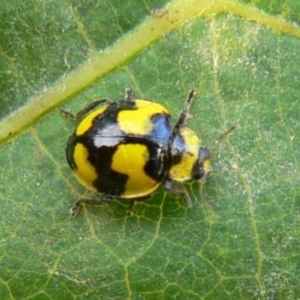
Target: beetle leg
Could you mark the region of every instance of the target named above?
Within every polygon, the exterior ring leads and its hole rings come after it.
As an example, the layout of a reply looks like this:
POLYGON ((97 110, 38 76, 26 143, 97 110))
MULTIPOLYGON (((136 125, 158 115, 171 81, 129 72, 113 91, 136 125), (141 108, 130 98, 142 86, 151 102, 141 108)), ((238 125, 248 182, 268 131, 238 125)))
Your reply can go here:
POLYGON ((111 197, 107 197, 103 200, 89 199, 85 198, 81 198, 76 201, 70 210, 70 213, 72 217, 76 216, 79 210, 81 203, 86 203, 92 205, 105 205, 110 203, 115 199, 111 197))
POLYGON ((63 116, 67 118, 75 120, 79 120, 95 108, 100 105, 106 105, 112 102, 108 99, 100 99, 91 103, 86 106, 76 114, 69 111, 70 110, 61 109, 60 111, 63 116))
POLYGON ((173 181, 169 179, 168 178, 165 182, 165 183, 164 187, 167 192, 173 195, 177 195, 183 197, 185 201, 185 203, 188 208, 192 207, 192 204, 191 199, 187 190, 183 184, 178 182, 173 181))
POLYGON ((133 90, 131 86, 130 86, 126 88, 125 91, 125 100, 134 100, 133 95, 132 97, 133 90))
POLYGON ((152 194, 148 194, 150 195, 143 196, 138 198, 132 199, 130 201, 129 207, 128 205, 126 212, 127 210, 127 215, 130 216, 133 214, 133 210, 135 203, 135 202, 142 201, 146 200, 147 199, 152 197, 152 194))
POLYGON ((131 216, 133 214, 133 210, 134 206, 136 200, 131 200, 129 205, 128 206, 126 212, 127 210, 127 216, 131 216))
POLYGON ((191 116, 189 113, 190 108, 194 98, 196 94, 196 92, 192 89, 189 93, 184 105, 184 108, 180 115, 176 124, 174 128, 174 132, 176 132, 180 126, 185 124, 187 119, 191 117, 191 116))

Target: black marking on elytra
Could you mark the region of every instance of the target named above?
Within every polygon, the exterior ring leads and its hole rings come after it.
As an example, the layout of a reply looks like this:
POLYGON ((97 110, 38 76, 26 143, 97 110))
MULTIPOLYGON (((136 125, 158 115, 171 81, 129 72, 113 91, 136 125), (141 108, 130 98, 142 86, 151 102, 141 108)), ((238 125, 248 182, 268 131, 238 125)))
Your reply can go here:
POLYGON ((114 154, 117 150, 117 146, 112 147, 102 146, 98 148, 94 145, 93 138, 87 134, 78 137, 78 142, 83 144, 86 148, 88 152, 88 156, 87 158, 90 164, 94 167, 97 174, 97 177, 93 184, 99 193, 101 193, 112 196, 119 196, 123 194, 125 190, 125 186, 128 179, 128 175, 117 172, 111 169, 111 166, 114 154))
POLYGON ((146 137, 146 144, 148 148, 149 155, 149 159, 146 164, 144 168, 145 173, 150 177, 158 181, 162 181, 166 176, 169 164, 168 149, 169 141, 171 134, 172 130, 170 122, 170 115, 163 113, 159 113, 151 116, 151 121, 153 125, 153 129, 146 137), (156 141, 152 144, 151 141, 156 141))
POLYGON ((170 142, 170 147, 169 152, 170 150, 171 163, 171 167, 172 167, 178 164, 182 161, 183 153, 186 149, 186 143, 183 137, 178 130, 176 135, 173 135, 172 139, 170 142))
POLYGON ((75 133, 73 133, 69 138, 66 147, 66 158, 69 165, 72 170, 77 169, 77 166, 73 156, 75 147, 77 143, 77 137, 75 133))
POLYGON ((118 126, 118 115, 120 111, 129 110, 136 110, 137 108, 135 104, 135 101, 129 100, 122 100, 118 101, 115 101, 108 105, 106 110, 102 113, 97 116, 93 119, 91 128, 88 130, 87 134, 92 135, 96 135, 101 136, 102 131, 105 131, 106 128, 110 126, 118 126))

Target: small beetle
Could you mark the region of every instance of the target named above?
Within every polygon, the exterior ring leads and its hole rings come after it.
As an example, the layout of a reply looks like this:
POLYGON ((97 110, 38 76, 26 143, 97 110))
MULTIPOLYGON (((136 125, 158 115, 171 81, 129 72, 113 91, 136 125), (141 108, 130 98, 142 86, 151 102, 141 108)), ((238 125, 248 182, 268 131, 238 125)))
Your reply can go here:
POLYGON ((91 103, 76 114, 62 109, 62 113, 67 117, 75 120, 82 119, 75 131, 69 138, 66 149, 66 157, 69 165, 80 183, 89 189, 101 195, 99 200, 82 198, 75 202, 71 210, 71 215, 75 216, 82 202, 93 205, 103 205, 109 203, 116 198, 131 199, 130 205, 127 210, 129 215, 133 212, 134 202, 147 198, 163 183, 166 190, 172 193, 179 194, 183 196, 188 207, 192 206, 188 192, 182 183, 191 180, 203 180, 209 170, 211 154, 207 148, 203 147, 196 133, 186 125, 186 121, 189 116, 189 110, 196 92, 191 89, 185 102, 184 107, 173 129, 171 123, 170 112, 163 106, 153 101, 132 98, 132 88, 127 88, 125 99, 117 101, 113 101, 106 99, 101 99, 91 103))

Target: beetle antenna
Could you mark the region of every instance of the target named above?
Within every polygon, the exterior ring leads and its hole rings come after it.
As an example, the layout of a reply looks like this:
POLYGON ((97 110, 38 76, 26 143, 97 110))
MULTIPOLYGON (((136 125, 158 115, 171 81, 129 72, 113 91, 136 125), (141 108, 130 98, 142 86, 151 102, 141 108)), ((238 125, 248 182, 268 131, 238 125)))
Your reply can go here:
POLYGON ((227 135, 237 128, 237 125, 236 124, 234 125, 221 135, 217 143, 214 147, 211 153, 210 159, 211 158, 212 160, 214 156, 218 149, 220 145, 220 144, 227 135))

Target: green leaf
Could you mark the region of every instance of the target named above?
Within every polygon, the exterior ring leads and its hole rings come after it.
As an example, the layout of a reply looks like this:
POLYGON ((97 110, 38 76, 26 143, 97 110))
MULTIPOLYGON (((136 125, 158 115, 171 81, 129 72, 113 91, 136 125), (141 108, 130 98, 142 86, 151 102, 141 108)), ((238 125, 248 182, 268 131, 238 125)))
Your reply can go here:
POLYGON ((0 299, 295 299, 300 298, 299 280, 300 226, 299 138, 300 74, 300 8, 299 1, 203 1, 174 0, 169 3, 160 1, 57 1, 13 1, 2 3, 0 8, 1 56, 0 160, 0 225, 0 299), (127 85, 133 85, 135 97, 154 99, 169 108, 175 121, 180 112, 188 90, 195 87, 198 94, 191 111, 194 117, 187 122, 201 137, 203 144, 213 149, 220 135, 234 123, 239 127, 220 144, 212 163, 212 170, 203 189, 195 183, 188 185, 194 207, 187 209, 182 199, 166 194, 161 187, 151 199, 136 204, 133 217, 125 217, 127 201, 117 200, 103 208, 83 205, 76 218, 70 218, 69 209, 78 197, 92 195, 76 181, 65 160, 65 143, 77 124, 63 118, 58 111, 61 106, 77 111, 89 102, 99 98, 121 99, 127 85))

